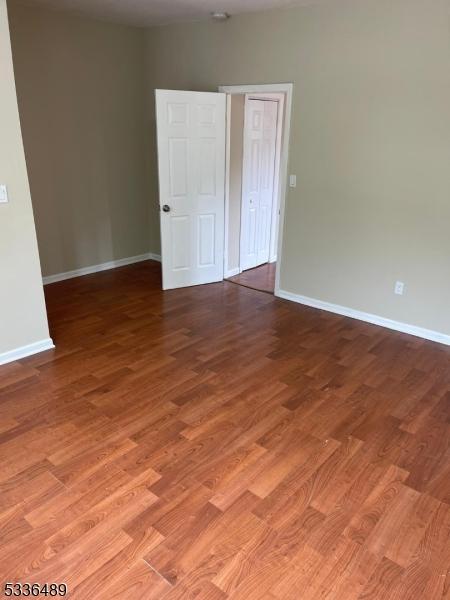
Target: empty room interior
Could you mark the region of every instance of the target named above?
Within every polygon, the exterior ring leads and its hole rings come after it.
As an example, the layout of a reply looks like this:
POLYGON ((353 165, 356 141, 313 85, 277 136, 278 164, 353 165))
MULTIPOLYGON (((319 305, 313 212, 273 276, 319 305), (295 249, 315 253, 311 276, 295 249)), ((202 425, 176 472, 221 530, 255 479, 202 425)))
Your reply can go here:
POLYGON ((450 600, 450 0, 0 0, 0 593, 3 597, 48 596, 78 599, 239 600, 450 600))

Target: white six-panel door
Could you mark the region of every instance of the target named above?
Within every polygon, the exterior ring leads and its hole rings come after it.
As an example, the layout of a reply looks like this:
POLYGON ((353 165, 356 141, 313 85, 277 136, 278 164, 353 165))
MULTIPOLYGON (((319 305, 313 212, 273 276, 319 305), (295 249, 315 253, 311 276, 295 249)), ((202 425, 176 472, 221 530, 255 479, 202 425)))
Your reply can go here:
POLYGON ((221 281, 223 277, 225 166, 225 137, 226 95, 219 93, 161 90, 156 90, 157 139, 158 154, 163 290, 221 281))
POLYGON ((241 225, 241 257, 240 266, 242 271, 269 262, 272 212, 274 197, 275 165, 277 132, 278 102, 271 100, 261 100, 246 98, 244 134, 243 181, 241 225))

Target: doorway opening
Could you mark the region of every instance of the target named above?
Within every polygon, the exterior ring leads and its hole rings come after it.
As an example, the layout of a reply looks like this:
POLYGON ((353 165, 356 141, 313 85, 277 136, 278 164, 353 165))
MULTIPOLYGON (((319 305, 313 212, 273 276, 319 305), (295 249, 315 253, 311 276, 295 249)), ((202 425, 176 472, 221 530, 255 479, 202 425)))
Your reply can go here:
POLYGON ((281 213, 284 207, 285 184, 287 167, 288 116, 287 105, 291 100, 292 84, 287 84, 253 86, 223 86, 218 89, 227 94, 227 128, 225 220, 224 277, 230 282, 273 294, 278 286, 278 261, 281 244, 280 226, 283 222, 281 213))
POLYGON ((255 86, 222 86, 218 93, 155 89, 161 234, 162 285, 164 290, 218 282, 245 272, 248 278, 251 269, 266 267, 268 277, 275 270, 275 280, 270 289, 278 296, 279 288, 287 172, 290 122, 293 84, 272 84, 255 86), (239 95, 249 116, 239 125, 241 141, 240 176, 230 177, 231 158, 235 155, 232 143, 233 105, 239 105, 239 95), (240 191, 232 199, 232 188, 240 191))

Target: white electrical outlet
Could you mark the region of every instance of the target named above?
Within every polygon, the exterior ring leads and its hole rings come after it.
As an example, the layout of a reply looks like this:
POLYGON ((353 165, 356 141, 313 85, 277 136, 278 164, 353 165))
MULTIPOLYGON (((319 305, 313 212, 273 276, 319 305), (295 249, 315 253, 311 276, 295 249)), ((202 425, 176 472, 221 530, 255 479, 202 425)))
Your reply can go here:
POLYGON ((289 178, 289 185, 291 188, 295 188, 297 184, 297 182, 296 175, 290 175, 289 178))
POLYGON ((0 203, 7 203, 8 201, 8 199, 7 186, 3 184, 0 184, 0 203))
POLYGON ((395 284, 395 286, 394 290, 396 295, 403 295, 404 293, 405 285, 403 282, 399 281, 398 280, 395 284))

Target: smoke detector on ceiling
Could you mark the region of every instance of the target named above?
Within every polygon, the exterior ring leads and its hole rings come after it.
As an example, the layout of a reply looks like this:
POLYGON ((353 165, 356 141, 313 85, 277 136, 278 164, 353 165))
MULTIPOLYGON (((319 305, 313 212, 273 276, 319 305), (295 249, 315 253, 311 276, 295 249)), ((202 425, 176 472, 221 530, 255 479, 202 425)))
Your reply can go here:
POLYGON ((216 21, 225 21, 229 19, 231 17, 230 16, 227 12, 221 11, 216 11, 211 13, 211 18, 216 21))

